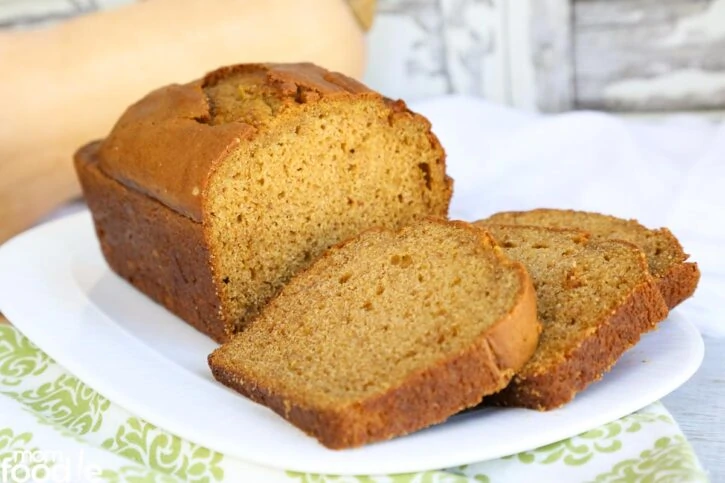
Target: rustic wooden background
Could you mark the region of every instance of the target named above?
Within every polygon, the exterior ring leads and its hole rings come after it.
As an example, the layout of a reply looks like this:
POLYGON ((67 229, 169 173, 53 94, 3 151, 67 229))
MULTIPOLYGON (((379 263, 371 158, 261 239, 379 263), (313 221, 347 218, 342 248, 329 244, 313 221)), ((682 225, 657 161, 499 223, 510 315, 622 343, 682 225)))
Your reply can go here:
POLYGON ((418 97, 446 93, 467 93, 530 109, 558 111, 580 108, 631 112, 708 111, 725 109, 725 0, 379 0, 376 20, 370 35, 370 66, 366 80, 375 87, 396 96, 418 97))
MULTIPOLYGON (((346 0, 362 15, 365 26, 373 8, 377 10, 369 38, 369 66, 365 81, 388 96, 412 99, 449 93, 464 93, 527 109, 554 112, 575 109, 598 109, 633 113, 694 111, 705 113, 725 110, 725 0, 377 0, 346 0)), ((111 7, 134 0, 0 0, 0 28, 32 28, 98 9, 111 7)))
POLYGON ((725 108, 725 0, 576 0, 573 5, 573 58, 576 107, 615 110, 704 110, 725 108))

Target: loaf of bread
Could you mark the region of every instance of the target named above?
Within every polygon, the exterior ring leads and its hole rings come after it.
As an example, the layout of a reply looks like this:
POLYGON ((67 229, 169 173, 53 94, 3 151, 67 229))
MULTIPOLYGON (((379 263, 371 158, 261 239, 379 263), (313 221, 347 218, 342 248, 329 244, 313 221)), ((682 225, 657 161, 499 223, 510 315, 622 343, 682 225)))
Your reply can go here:
POLYGON ((337 449, 353 447, 402 435, 442 421, 504 387, 535 351, 540 330, 531 280, 521 264, 508 260, 485 232, 460 222, 421 220, 399 231, 371 230, 330 250, 293 280, 262 310, 261 315, 208 357, 215 378, 257 402, 264 404, 328 447, 337 449))
POLYGON ((609 370, 625 351, 637 343, 641 335, 652 329, 667 316, 668 310, 655 281, 650 275, 644 254, 633 244, 617 240, 589 240, 589 235, 582 231, 531 226, 495 225, 481 223, 501 246, 507 256, 524 264, 533 280, 536 291, 538 315, 543 327, 538 349, 506 389, 488 399, 485 403, 547 410, 556 408, 572 400, 574 396, 609 370))
POLYGON ((220 69, 199 80, 183 85, 171 85, 152 92, 126 111, 107 138, 81 148, 74 161, 103 251, 111 268, 145 293, 215 340, 223 341, 246 324, 292 275, 310 264, 327 248, 373 226, 396 228, 426 216, 446 216, 453 182, 445 174, 444 152, 425 118, 408 110, 402 101, 390 101, 348 77, 308 64, 245 64, 220 69))
POLYGON ((486 220, 491 223, 519 224, 581 229, 591 234, 594 239, 621 239, 632 243, 640 247, 647 257, 648 265, 669 308, 673 308, 693 294, 701 277, 697 264, 685 261, 690 257, 683 250, 679 242, 667 228, 648 229, 635 220, 627 220, 597 213, 569 210, 547 209, 536 209, 530 211, 497 213, 486 220))

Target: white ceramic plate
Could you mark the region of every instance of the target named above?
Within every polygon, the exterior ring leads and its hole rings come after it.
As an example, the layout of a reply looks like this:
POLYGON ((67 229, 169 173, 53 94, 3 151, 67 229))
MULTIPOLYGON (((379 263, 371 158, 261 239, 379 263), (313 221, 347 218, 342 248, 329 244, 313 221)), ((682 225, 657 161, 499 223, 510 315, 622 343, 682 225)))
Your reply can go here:
POLYGON ((695 327, 675 314, 625 355, 605 378, 578 396, 574 402, 561 409, 546 413, 517 409, 488 409, 455 416, 445 423, 408 436, 354 450, 329 451, 267 409, 223 387, 212 379, 205 360, 216 344, 132 288, 109 270, 99 250, 89 213, 85 212, 36 228, 0 246, 0 310, 22 332, 57 361, 97 391, 134 414, 177 435, 220 452, 253 463, 290 470, 327 473, 367 474, 409 472, 448 467, 500 457, 558 441, 621 417, 659 399, 680 386, 696 371, 703 357, 703 342, 695 327))

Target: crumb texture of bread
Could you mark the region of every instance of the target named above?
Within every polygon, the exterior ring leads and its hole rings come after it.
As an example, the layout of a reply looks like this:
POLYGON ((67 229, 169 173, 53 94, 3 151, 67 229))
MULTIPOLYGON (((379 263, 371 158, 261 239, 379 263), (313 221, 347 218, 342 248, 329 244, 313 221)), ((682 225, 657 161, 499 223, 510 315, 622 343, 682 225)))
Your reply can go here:
POLYGON ((403 102, 388 100, 354 80, 310 64, 247 64, 220 69, 193 83, 163 87, 127 109, 107 139, 79 150, 75 162, 107 260, 113 269, 163 305, 220 342, 249 322, 295 273, 304 268, 329 247, 374 226, 397 228, 427 216, 446 217, 453 183, 445 174, 445 154, 425 118, 408 110, 403 102), (196 246, 194 259, 168 245, 169 237, 163 234, 178 216, 189 219, 196 233, 177 243, 196 246), (123 207, 119 193, 144 195, 151 201, 123 207), (202 263, 206 268, 183 268, 194 276, 180 289, 177 265, 185 266, 202 263), (157 253, 168 262, 149 266, 148 253, 157 253), (155 233, 130 234, 131 225, 155 233), (108 189, 93 189, 103 175, 108 189), (149 290, 143 280, 154 280, 157 289, 149 290), (210 305, 218 308, 211 318, 204 310, 210 305), (186 302, 175 300, 182 294, 190 299, 186 302), (203 325, 192 321, 205 318, 203 325))
POLYGON ((462 222, 423 220, 397 231, 374 229, 328 251, 309 268, 295 277, 256 319, 208 357, 214 377, 248 397, 267 406, 330 448, 349 448, 402 435, 442 421, 504 387, 534 352, 540 331, 532 283, 522 265, 505 258, 486 233, 462 222))
POLYGON ((581 211, 543 208, 526 211, 497 213, 483 221, 491 223, 508 224, 516 224, 580 229, 590 233, 593 239, 620 239, 634 244, 641 248, 647 257, 648 265, 669 308, 673 308, 693 294, 699 281, 700 273, 696 263, 687 262, 688 256, 677 239, 667 228, 649 229, 635 220, 627 220, 604 214, 581 211))
POLYGON ((634 244, 617 240, 593 240, 588 233, 578 230, 516 225, 496 225, 485 222, 478 223, 489 232, 509 257, 524 264, 531 276, 536 290, 538 315, 543 327, 538 349, 505 390, 487 399, 487 403, 547 410, 556 408, 572 400, 575 395, 608 371, 625 351, 637 343, 641 335, 653 329, 668 313, 667 307, 648 269, 644 255, 634 244))

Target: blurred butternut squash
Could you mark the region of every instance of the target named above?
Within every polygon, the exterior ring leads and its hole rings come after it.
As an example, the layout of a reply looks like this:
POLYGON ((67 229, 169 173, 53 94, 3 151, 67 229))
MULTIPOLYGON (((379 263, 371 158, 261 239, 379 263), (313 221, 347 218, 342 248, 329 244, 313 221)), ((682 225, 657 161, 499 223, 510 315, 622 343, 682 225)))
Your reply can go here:
POLYGON ((359 78, 364 68, 364 38, 362 29, 345 0, 149 0, 112 10, 90 14, 42 30, 0 33, 0 242, 29 226, 64 202, 78 196, 79 191, 71 163, 72 154, 82 144, 106 135, 125 108, 153 89, 168 83, 189 81, 221 65, 257 61, 311 61, 331 69, 359 78))

